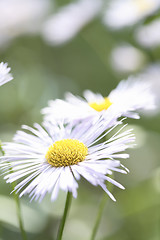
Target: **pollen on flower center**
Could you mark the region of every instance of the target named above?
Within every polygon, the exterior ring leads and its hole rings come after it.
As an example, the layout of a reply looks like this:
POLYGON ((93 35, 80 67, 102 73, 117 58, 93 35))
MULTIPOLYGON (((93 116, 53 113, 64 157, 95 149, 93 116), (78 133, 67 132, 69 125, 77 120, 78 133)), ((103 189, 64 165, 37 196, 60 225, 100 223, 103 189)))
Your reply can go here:
POLYGON ((95 110, 99 112, 104 111, 102 110, 107 110, 112 104, 109 99, 110 98, 105 97, 107 98, 104 98, 104 100, 100 102, 93 102, 89 103, 89 106, 93 108, 95 110))
POLYGON ((88 153, 88 149, 87 146, 78 140, 74 139, 65 139, 57 141, 54 144, 49 147, 45 157, 49 164, 50 164, 55 167, 63 167, 77 164, 78 162, 82 162, 85 158, 88 153))

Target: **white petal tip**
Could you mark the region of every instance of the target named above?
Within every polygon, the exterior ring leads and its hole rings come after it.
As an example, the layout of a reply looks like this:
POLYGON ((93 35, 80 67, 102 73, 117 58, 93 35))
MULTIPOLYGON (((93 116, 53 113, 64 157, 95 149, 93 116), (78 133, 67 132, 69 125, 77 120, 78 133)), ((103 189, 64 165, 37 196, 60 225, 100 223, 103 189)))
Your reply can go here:
POLYGON ((123 174, 127 174, 128 172, 129 171, 121 170, 122 175, 123 174))

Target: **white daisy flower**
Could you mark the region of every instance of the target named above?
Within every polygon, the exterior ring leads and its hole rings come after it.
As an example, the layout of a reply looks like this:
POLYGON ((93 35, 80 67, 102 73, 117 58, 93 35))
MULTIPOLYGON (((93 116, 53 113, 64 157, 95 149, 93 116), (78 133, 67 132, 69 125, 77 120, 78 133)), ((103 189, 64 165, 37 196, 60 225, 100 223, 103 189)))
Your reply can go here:
POLYGON ((44 38, 49 44, 54 45, 58 45, 63 44, 67 42, 77 35, 77 34, 82 28, 96 17, 99 13, 101 9, 102 5, 102 0, 79 0, 69 4, 68 5, 61 8, 59 10, 56 14, 54 14, 45 22, 44 27, 42 33, 44 38))
MULTIPOLYGON (((108 133, 104 132, 108 127, 109 122, 115 120, 112 118, 108 119, 105 123, 101 117, 94 124, 90 121, 83 121, 78 124, 70 123, 66 124, 53 122, 44 122, 42 127, 36 123, 33 128, 26 126, 22 126, 27 131, 18 131, 14 138, 14 142, 3 143, 3 149, 5 152, 5 156, 0 157, 1 161, 0 165, 1 169, 4 173, 7 183, 11 183, 15 181, 19 181, 15 188, 16 193, 20 192, 20 197, 28 193, 31 199, 42 200, 47 193, 51 193, 51 200, 54 201, 57 197, 59 190, 68 191, 72 192, 73 197, 77 197, 78 180, 82 177, 95 186, 100 186, 115 202, 115 199, 106 186, 105 181, 110 182, 120 188, 125 189, 122 185, 108 176, 114 171, 122 173, 127 173, 127 169, 121 165, 119 159, 124 158, 128 158, 129 155, 123 152, 130 146, 127 144, 134 142, 134 136, 131 132, 131 130, 121 132, 119 131, 107 140, 102 143, 98 141, 108 133), (11 168, 13 172, 9 172, 11 168)), ((115 126, 108 130, 109 133, 115 126)))
POLYGON ((124 72, 128 72, 126 73, 133 72, 139 70, 144 66, 146 62, 146 58, 144 54, 137 48, 127 43, 123 43, 114 48, 113 49, 111 52, 111 63, 112 67, 115 71, 124 72), (128 60, 129 58, 129 62, 128 60))
POLYGON ((39 33, 42 27, 43 22, 50 10, 50 1, 48 0, 26 0, 28 1, 22 0, 0 0, 0 31, 1 35, 0 40, 0 47, 2 48, 7 47, 10 42, 14 39, 20 36, 27 34, 35 34, 39 33))
POLYGON ((105 24, 116 29, 119 29, 124 27, 131 26, 144 18, 149 15, 154 13, 160 6, 160 0, 112 0, 109 5, 109 6, 104 15, 103 20, 104 24, 105 24))
POLYGON ((104 118, 108 118, 109 113, 106 112, 111 111, 117 112, 117 118, 122 116, 126 116, 132 118, 139 118, 138 112, 137 114, 136 111, 141 110, 148 110, 154 108, 154 97, 150 89, 150 84, 144 81, 140 81, 140 79, 129 78, 128 80, 124 80, 120 82, 116 88, 112 90, 108 97, 104 97, 98 93, 94 93, 89 90, 84 91, 84 99, 77 96, 75 96, 70 93, 66 93, 66 101, 60 100, 59 99, 55 100, 50 100, 48 104, 49 106, 43 109, 42 108, 42 113, 45 119, 52 119, 56 118, 59 119, 63 118, 68 121, 69 120, 80 120, 89 117, 95 117, 99 116, 103 114, 104 118))
POLYGON ((12 80, 13 78, 11 74, 9 73, 11 69, 10 66, 9 68, 7 63, 5 63, 1 62, 0 65, 0 86, 12 80))
POLYGON ((146 24, 141 26, 137 29, 136 29, 135 33, 135 37, 138 42, 144 47, 149 48, 155 48, 159 46, 160 44, 160 30, 159 32, 160 26, 160 18, 157 19, 146 25, 146 24))
POLYGON ((154 64, 148 65, 139 75, 141 79, 143 79, 151 85, 151 88, 154 95, 156 108, 151 112, 148 113, 151 114, 157 114, 160 110, 160 96, 159 92, 160 88, 160 63, 156 63, 154 64))

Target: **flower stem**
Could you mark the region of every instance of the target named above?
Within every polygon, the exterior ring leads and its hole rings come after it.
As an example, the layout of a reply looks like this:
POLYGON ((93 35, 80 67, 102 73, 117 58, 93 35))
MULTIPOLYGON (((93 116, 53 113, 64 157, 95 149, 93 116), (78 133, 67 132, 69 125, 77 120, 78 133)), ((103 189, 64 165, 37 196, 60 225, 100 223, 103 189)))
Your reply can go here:
POLYGON ((58 232, 56 240, 61 240, 62 238, 62 236, 66 220, 67 216, 71 203, 72 197, 72 193, 68 191, 66 199, 65 208, 64 207, 63 217, 62 217, 58 232))
MULTIPOLYGON (((108 195, 105 193, 104 193, 101 200, 99 205, 98 212, 94 225, 92 233, 90 240, 95 240, 96 235, 101 221, 104 210, 104 207, 105 209, 107 203, 109 199, 108 195)), ((112 186, 109 182, 108 186, 109 184, 109 190, 111 191, 112 186)))
POLYGON ((0 140, 0 151, 4 157, 5 153, 4 150, 2 148, 2 144, 0 140))
MULTIPOLYGON (((21 236, 23 240, 27 240, 26 232, 25 232, 23 223, 22 218, 20 205, 20 201, 18 196, 14 191, 14 197, 16 205, 17 214, 19 225, 19 226, 21 232, 21 236)), ((14 181, 12 184, 12 188, 14 189, 16 184, 15 183, 14 181)))
MULTIPOLYGON (((24 228, 22 219, 21 212, 20 203, 18 195, 14 192, 14 197, 16 205, 17 214, 19 225, 20 230, 21 234, 23 240, 27 240, 27 238, 24 228)), ((5 153, 2 147, 1 142, 0 143, 0 150, 3 156, 5 155, 5 153)), ((12 186, 13 191, 16 185, 16 183, 14 182, 11 184, 12 186)), ((12 169, 10 169, 10 172, 12 172, 12 169)))
POLYGON ((94 240, 96 236, 100 223, 101 219, 102 219, 102 215, 108 199, 108 196, 106 196, 106 193, 104 193, 99 205, 99 208, 97 216, 95 222, 92 233, 91 238, 91 240, 94 240))

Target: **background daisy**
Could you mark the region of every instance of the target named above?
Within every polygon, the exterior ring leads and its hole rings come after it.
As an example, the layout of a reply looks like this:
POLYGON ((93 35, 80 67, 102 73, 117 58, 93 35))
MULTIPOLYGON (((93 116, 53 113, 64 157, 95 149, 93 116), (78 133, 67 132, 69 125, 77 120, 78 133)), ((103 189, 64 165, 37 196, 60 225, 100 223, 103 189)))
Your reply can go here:
POLYGON ((109 26, 117 29, 128 26, 131 26, 141 20, 147 16, 152 14, 153 13, 157 10, 158 10, 160 5, 160 1, 158 0, 113 0, 115 1, 111 1, 109 8, 107 10, 104 15, 104 19, 103 19, 105 24, 109 25, 109 26))
POLYGON ((149 110, 154 108, 154 96, 151 91, 150 84, 135 78, 130 78, 127 80, 121 81, 117 87, 113 90, 112 90, 108 96, 103 97, 100 93, 96 93, 96 94, 89 90, 84 91, 84 99, 78 96, 74 96, 73 94, 69 93, 66 94, 66 101, 60 100, 50 100, 48 104, 49 106, 43 109, 42 108, 42 113, 45 119, 55 119, 53 118, 59 119, 63 118, 67 120, 78 120, 83 119, 89 117, 94 117, 99 116, 103 114, 104 118, 109 116, 104 114, 111 108, 117 113, 117 117, 126 116, 132 118, 139 118, 137 111, 144 110, 149 110))

